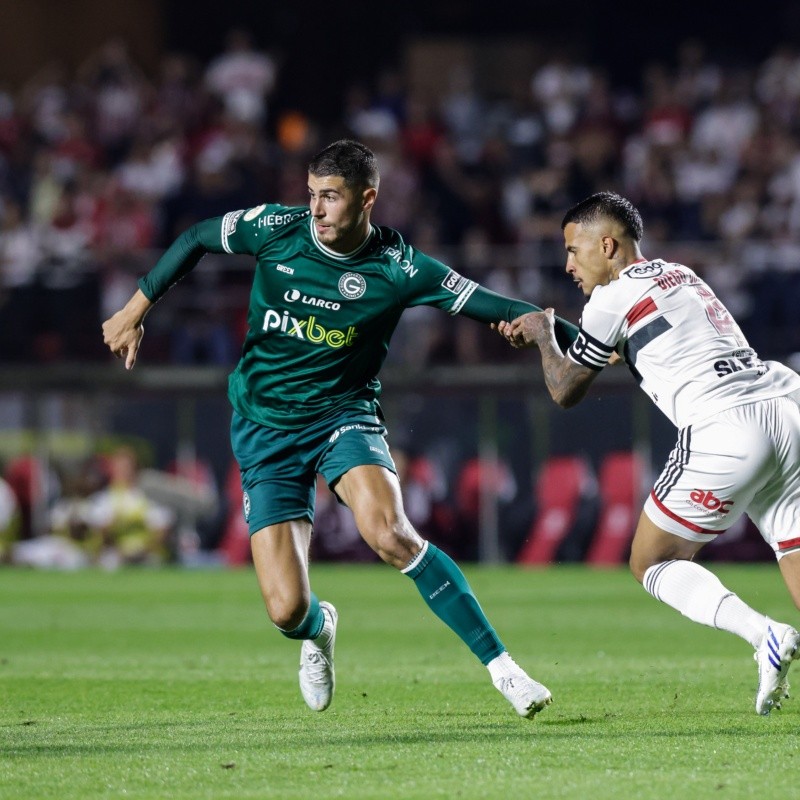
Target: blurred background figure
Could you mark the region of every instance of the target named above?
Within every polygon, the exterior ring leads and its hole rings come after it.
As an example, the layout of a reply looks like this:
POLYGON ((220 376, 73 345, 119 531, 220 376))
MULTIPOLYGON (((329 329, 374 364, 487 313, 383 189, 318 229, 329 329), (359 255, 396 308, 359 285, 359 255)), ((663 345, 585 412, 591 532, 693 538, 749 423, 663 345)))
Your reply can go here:
POLYGON ((21 517, 18 503, 14 492, 7 482, 0 476, 0 564, 7 563, 11 561, 12 546, 19 539, 21 524, 21 517))
POLYGON ((139 486, 139 466, 137 454, 132 447, 122 446, 112 452, 108 458, 108 483, 104 488, 90 495, 86 500, 85 521, 90 531, 90 536, 99 536, 102 542, 97 562, 107 568, 133 564, 160 564, 170 559, 174 550, 174 543, 171 537, 176 517, 171 510, 150 500, 139 486))
POLYGON ((210 62, 204 76, 205 85, 223 104, 226 114, 235 120, 263 125, 267 118, 269 97, 275 87, 277 67, 273 59, 264 52, 257 50, 251 33, 243 27, 237 27, 230 30, 225 37, 225 50, 210 62))

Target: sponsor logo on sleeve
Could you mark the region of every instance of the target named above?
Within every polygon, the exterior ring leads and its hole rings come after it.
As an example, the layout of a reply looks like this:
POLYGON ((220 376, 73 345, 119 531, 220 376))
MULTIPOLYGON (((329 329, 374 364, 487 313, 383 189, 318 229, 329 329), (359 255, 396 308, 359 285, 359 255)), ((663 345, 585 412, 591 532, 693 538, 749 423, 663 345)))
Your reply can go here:
POLYGON ((243 510, 245 521, 249 521, 250 514, 251 510, 251 505, 249 496, 246 490, 243 494, 243 510))
POLYGON ((239 210, 234 212, 229 212, 225 214, 222 220, 222 225, 221 236, 223 249, 228 253, 232 253, 228 241, 229 236, 235 232, 239 218, 243 215, 244 210, 239 210))
POLYGON ((362 275, 352 272, 348 272, 341 277, 338 283, 338 291, 347 299, 357 299, 364 295, 366 288, 366 281, 362 275))
POLYGON ((251 221, 260 215, 266 208, 266 204, 262 204, 249 210, 245 213, 243 217, 244 221, 251 221))
POLYGON ((243 215, 243 210, 237 210, 239 211, 231 212, 225 215, 225 232, 226 236, 229 236, 235 232, 239 218, 243 215))
POLYGON ((441 285, 446 289, 454 294, 459 294, 464 289, 469 280, 458 273, 450 269, 443 280, 441 285))

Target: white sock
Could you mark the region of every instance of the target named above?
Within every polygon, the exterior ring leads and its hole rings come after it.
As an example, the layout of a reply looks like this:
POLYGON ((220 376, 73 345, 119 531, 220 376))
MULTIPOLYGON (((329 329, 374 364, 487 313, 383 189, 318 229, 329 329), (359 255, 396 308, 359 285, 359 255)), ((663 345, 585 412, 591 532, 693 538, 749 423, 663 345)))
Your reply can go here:
POLYGON ((321 647, 325 647, 330 641, 333 631, 333 621, 330 615, 324 607, 321 609, 324 621, 323 626, 319 634, 313 641, 321 647))
POLYGON ((643 587, 655 598, 671 606, 691 620, 707 626, 734 633, 747 641, 755 648, 760 645, 767 623, 766 618, 748 606, 736 595, 725 587, 714 574, 698 564, 684 560, 673 560, 651 566, 644 574, 643 587))
POLYGON ((736 595, 731 593, 720 603, 715 622, 717 628, 737 634, 746 640, 755 648, 759 647, 764 637, 768 622, 766 617, 748 606, 736 595))
POLYGON ((506 651, 505 651, 490 661, 486 666, 495 685, 500 680, 525 674, 521 667, 516 663, 506 651))

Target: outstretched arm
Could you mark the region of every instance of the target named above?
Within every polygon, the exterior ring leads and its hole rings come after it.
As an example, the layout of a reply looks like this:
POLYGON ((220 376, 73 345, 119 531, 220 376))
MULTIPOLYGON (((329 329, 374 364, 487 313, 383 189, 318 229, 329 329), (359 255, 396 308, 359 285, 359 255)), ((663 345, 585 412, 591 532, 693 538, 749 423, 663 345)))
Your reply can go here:
MULTIPOLYGON (((535 305, 498 294, 479 285, 475 289, 465 304, 461 313, 477 321, 492 323, 494 327, 497 322, 513 320, 529 312, 539 312, 543 310, 535 305)), ((579 329, 573 324, 559 317, 554 317, 554 327, 556 339, 560 347, 566 349, 577 337, 579 329)))
POLYGON ((552 307, 540 313, 529 313, 519 317, 510 322, 501 322, 497 327, 499 332, 515 347, 519 348, 537 345, 541 354, 545 383, 554 401, 563 408, 569 408, 575 405, 585 397, 589 387, 599 372, 576 363, 563 354, 556 339, 554 328, 555 317, 552 307))

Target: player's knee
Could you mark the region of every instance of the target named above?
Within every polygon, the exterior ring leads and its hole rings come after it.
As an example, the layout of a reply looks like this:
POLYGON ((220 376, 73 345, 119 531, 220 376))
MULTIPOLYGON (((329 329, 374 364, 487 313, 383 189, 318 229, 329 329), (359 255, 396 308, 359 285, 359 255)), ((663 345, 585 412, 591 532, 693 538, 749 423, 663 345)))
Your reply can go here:
POLYGON ((284 631, 291 631, 298 627, 303 621, 307 615, 309 606, 307 601, 303 601, 285 596, 272 596, 266 600, 266 604, 268 615, 275 626, 284 631))
POLYGON ((634 577, 639 583, 643 583, 644 575, 648 568, 653 565, 653 560, 645 555, 634 550, 631 554, 628 562, 629 568, 634 577))
POLYGON ((402 568, 407 565, 419 549, 418 536, 404 518, 391 515, 373 521, 369 534, 364 537, 383 561, 398 568, 402 568))

